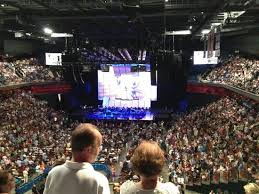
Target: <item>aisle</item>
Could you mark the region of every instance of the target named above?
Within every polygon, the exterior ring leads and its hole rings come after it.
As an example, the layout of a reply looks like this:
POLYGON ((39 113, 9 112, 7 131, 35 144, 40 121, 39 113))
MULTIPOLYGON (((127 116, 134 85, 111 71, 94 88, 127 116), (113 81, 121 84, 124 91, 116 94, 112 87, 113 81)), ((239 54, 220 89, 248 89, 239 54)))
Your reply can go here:
POLYGON ((121 173, 122 167, 122 165, 120 164, 122 164, 126 161, 126 157, 128 152, 129 146, 130 148, 130 143, 128 143, 128 145, 122 150, 120 155, 118 161, 115 166, 115 182, 119 180, 118 179, 121 173))

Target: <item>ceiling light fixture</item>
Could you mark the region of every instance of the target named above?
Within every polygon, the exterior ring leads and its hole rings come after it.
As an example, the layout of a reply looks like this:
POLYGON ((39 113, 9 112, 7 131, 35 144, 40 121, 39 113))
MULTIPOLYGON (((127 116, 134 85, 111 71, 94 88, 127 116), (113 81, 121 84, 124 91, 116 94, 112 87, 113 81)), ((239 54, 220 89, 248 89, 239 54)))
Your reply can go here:
POLYGON ((165 35, 189 35, 193 33, 189 30, 180 30, 178 31, 167 31, 166 30, 165 35))
POLYGON ((203 34, 207 34, 211 31, 208 29, 204 29, 204 31, 203 29, 201 33, 203 34))
POLYGON ((47 28, 44 28, 45 35, 46 34, 52 34, 53 32, 53 30, 49 28, 45 27, 47 28))
POLYGON ((210 24, 212 25, 210 26, 218 26, 222 24, 223 23, 218 22, 214 22, 210 24))
POLYGON ((56 38, 62 38, 69 37, 73 37, 73 34, 65 33, 51 33, 51 37, 56 38))

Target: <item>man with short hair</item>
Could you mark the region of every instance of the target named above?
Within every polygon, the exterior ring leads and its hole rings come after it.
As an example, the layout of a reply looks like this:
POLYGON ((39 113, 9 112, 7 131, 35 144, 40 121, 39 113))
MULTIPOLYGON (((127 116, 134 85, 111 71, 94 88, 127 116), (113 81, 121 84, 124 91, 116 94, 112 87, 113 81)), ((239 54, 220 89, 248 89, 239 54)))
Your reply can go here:
POLYGON ((8 172, 4 170, 0 170, 0 194, 10 194, 15 187, 15 182, 13 176, 8 172))
POLYGON ((91 164, 95 161, 97 156, 99 153, 102 142, 102 136, 98 130, 97 127, 88 123, 79 125, 72 133, 72 139, 71 143, 72 151, 72 161, 66 161, 65 164, 54 167, 49 173, 45 185, 44 194, 89 194, 110 194, 110 190, 108 181, 106 177, 102 174, 94 170, 91 164))

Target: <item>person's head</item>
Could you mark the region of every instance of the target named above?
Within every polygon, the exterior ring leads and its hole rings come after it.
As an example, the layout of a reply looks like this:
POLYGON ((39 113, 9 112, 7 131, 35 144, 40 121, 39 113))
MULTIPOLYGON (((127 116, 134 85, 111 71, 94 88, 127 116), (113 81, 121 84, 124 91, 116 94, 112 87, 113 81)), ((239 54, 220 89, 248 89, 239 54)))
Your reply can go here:
POLYGON ((76 162, 87 162, 91 163, 95 161, 98 154, 99 154, 101 143, 102 145, 102 136, 97 127, 89 123, 84 123, 86 124, 80 124, 72 133, 72 140, 71 144, 73 157, 76 162))
POLYGON ((139 175, 142 177, 150 178, 153 177, 157 177, 161 172, 165 162, 164 153, 157 143, 153 141, 143 141, 136 149, 131 159, 132 166, 134 171, 139 175))
POLYGON ((14 189, 15 185, 14 179, 12 175, 8 172, 3 170, 0 170, 0 193, 9 193, 14 189))

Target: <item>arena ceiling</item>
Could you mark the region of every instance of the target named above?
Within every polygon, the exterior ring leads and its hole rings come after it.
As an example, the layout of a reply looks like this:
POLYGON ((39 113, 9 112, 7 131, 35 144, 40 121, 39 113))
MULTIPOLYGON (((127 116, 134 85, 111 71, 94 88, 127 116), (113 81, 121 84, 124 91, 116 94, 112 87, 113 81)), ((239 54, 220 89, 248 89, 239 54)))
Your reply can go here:
POLYGON ((210 29, 211 25, 222 25, 222 31, 226 33, 231 33, 259 27, 259 0, 0 0, 0 27, 3 30, 28 32, 26 34, 40 34, 43 27, 47 26, 51 28, 56 32, 61 32, 72 33, 79 32, 90 38, 119 38, 135 36, 145 36, 148 34, 161 35, 168 31, 190 30, 193 36, 201 35, 203 30, 210 29))

